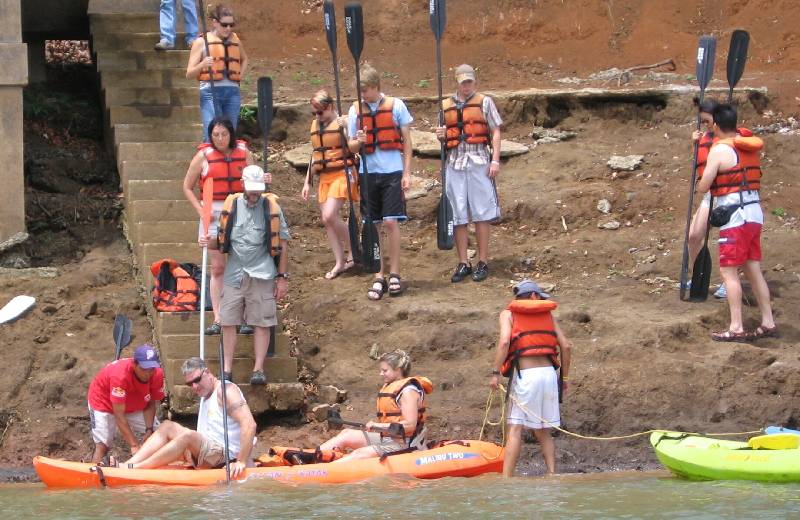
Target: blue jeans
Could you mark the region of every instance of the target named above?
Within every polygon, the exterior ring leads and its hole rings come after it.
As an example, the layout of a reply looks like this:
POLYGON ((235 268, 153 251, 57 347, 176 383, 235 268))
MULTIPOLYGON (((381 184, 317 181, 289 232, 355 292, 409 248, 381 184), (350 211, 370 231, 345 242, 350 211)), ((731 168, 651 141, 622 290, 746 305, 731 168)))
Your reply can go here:
MULTIPOLYGON (((160 9, 160 27, 161 39, 173 45, 175 44, 176 32, 175 12, 177 0, 161 0, 160 9)), ((195 4, 195 0, 180 0, 182 4, 184 16, 184 26, 187 44, 191 44, 198 36, 198 23, 195 4)))
POLYGON ((208 126, 216 114, 228 117, 232 122, 235 130, 238 123, 241 101, 239 87, 229 86, 223 86, 214 88, 217 106, 215 111, 211 90, 211 88, 200 89, 200 105, 204 136, 205 142, 210 142, 208 131, 208 126))

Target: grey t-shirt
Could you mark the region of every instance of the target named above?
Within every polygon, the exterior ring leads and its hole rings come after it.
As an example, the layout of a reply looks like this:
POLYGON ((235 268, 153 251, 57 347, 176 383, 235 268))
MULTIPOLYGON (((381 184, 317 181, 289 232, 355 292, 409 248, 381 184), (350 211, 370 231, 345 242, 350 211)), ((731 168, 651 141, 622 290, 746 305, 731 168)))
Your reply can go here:
MULTIPOLYGON (((273 259, 269 254, 266 236, 266 222, 264 212, 264 205, 266 201, 263 197, 252 207, 248 206, 246 199, 242 196, 236 200, 236 219, 232 226, 230 240, 230 252, 228 256, 224 273, 224 285, 239 288, 245 272, 252 278, 268 280, 274 279, 277 273, 277 268, 273 259)), ((281 209, 279 218, 280 222, 279 237, 284 240, 290 240, 290 233, 281 209)))

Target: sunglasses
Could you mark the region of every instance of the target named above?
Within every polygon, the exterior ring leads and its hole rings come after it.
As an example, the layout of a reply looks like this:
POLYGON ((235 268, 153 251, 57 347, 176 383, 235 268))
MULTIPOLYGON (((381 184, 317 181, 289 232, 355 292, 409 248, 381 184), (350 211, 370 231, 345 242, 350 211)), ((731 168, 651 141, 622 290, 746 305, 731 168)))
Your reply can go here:
POLYGON ((218 22, 221 27, 226 28, 231 28, 235 27, 235 23, 233 22, 230 23, 218 22))
POLYGON ((200 375, 193 379, 185 382, 186 386, 192 387, 193 385, 198 384, 201 380, 206 371, 207 370, 203 370, 200 375))

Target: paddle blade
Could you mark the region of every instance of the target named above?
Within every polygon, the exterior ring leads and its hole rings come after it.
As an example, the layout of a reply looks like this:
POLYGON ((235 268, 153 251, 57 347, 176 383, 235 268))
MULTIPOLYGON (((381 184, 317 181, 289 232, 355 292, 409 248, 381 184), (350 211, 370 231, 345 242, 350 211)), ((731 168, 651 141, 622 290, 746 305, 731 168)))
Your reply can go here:
POLYGON ((731 91, 742 77, 747 57, 750 36, 748 32, 743 30, 735 30, 732 35, 729 50, 727 65, 727 80, 731 91))
POLYGON ((381 253, 377 230, 374 223, 369 219, 363 223, 361 241, 362 249, 362 259, 363 271, 367 273, 377 273, 381 271, 381 253))
POLYGON ((696 302, 707 301, 709 291, 712 267, 712 263, 710 253, 706 243, 697 256, 692 272, 691 286, 689 290, 689 301, 696 302))
POLYGON ((359 62, 364 43, 363 20, 363 12, 361 4, 357 2, 349 2, 345 8, 345 27, 348 47, 355 60, 359 62))
POLYGON ((440 40, 444 32, 446 23, 446 13, 445 0, 429 0, 429 16, 431 28, 436 39, 440 40))
POLYGON ((271 77, 260 77, 257 82, 258 104, 258 119, 260 128, 265 140, 270 132, 273 115, 273 89, 271 77))
POLYGON ((118 360, 124 347, 130 343, 131 339, 132 322, 128 317, 118 313, 115 317, 113 332, 113 337, 115 345, 115 359, 118 360))
POLYGON ((202 210, 202 215, 201 219, 203 228, 204 235, 208 234, 209 229, 212 216, 213 198, 214 183, 212 176, 207 176, 203 183, 202 210))
POLYGON ((335 8, 333 0, 325 0, 323 8, 325 29, 328 43, 330 50, 335 52, 337 48, 336 21, 335 20, 335 8))
POLYGON ((699 41, 697 56, 696 71, 696 75, 701 91, 704 91, 711 80, 713 76, 716 48, 716 38, 712 36, 702 36, 699 41))
POLYGON ((355 263, 360 264, 362 263, 362 252, 359 239, 360 233, 358 226, 358 222, 351 201, 348 222, 348 229, 351 251, 352 256, 355 263))
POLYGON ((437 245, 440 250, 451 250, 454 246, 454 225, 452 207, 446 194, 442 195, 437 210, 437 245))

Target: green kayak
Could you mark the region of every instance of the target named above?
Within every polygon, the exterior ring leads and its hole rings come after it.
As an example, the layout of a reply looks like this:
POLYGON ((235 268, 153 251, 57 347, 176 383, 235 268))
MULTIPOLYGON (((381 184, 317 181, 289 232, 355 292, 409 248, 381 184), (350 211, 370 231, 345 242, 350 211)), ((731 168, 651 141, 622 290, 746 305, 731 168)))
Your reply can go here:
POLYGON ((660 462, 678 476, 695 480, 748 480, 774 482, 800 482, 800 448, 795 447, 788 449, 768 449, 752 448, 751 446, 788 445, 785 441, 778 443, 763 442, 767 436, 758 437, 762 442, 739 442, 692 435, 679 432, 660 431, 651 434, 650 441, 660 462))

